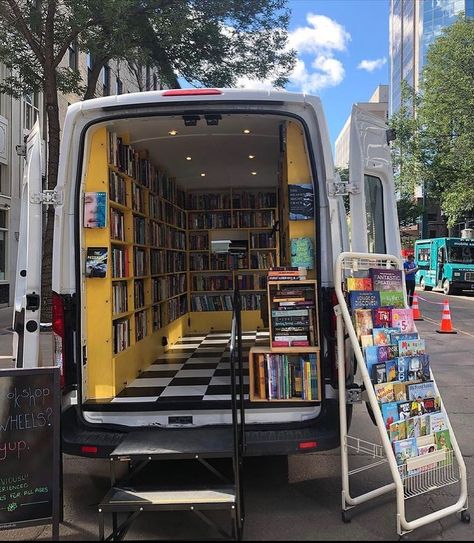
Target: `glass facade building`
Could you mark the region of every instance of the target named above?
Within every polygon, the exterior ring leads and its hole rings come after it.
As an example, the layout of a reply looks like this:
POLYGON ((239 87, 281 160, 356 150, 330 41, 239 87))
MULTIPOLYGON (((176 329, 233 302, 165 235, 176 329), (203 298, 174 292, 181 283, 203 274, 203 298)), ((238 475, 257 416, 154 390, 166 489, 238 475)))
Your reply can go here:
POLYGON ((457 18, 460 12, 464 12, 468 16, 474 17, 474 0, 390 0, 390 113, 396 112, 400 108, 401 88, 401 83, 403 79, 414 89, 418 88, 419 78, 429 47, 441 33, 443 28, 452 24, 457 18))

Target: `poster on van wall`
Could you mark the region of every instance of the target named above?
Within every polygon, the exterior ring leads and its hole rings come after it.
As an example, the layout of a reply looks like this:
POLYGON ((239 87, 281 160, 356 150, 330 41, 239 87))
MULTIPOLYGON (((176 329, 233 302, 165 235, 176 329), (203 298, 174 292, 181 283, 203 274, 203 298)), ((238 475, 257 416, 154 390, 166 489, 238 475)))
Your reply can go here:
POLYGON ((84 195, 84 219, 83 224, 85 228, 105 228, 106 224, 106 192, 86 192, 84 195))
POLYGON ((314 196, 312 184, 288 184, 289 206, 289 220, 295 221, 296 220, 314 220, 314 196))

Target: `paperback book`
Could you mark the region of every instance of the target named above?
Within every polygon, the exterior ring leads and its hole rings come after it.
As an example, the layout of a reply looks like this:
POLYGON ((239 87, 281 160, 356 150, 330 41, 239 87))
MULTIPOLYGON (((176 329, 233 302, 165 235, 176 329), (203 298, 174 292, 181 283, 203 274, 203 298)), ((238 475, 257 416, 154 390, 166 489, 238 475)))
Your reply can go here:
POLYGON ((392 442, 406 439, 407 435, 406 434, 406 420, 398 420, 390 424, 389 433, 390 439, 392 442))
POLYGON ((349 300, 350 306, 353 311, 357 309, 373 309, 378 307, 381 305, 380 301, 380 297, 378 292, 370 291, 349 291, 349 300))
POLYGON ((403 279, 401 270, 378 268, 371 268, 369 271, 369 275, 372 280, 373 290, 378 291, 403 291, 403 279))
POLYGON ((89 278, 105 278, 107 271, 107 263, 108 249, 105 247, 88 247, 87 250, 85 270, 85 276, 89 278))
POLYGON ((405 308, 405 303, 404 296, 402 291, 380 291, 380 305, 385 306, 390 306, 396 308, 405 308))
POLYGON ((381 307, 373 309, 373 320, 374 328, 386 328, 391 327, 391 309, 384 307, 381 307))
POLYGON ((398 465, 403 465, 407 459, 412 458, 417 456, 418 452, 415 438, 407 438, 407 439, 394 442, 394 452, 396 460, 398 465))
POLYGON ((372 282, 370 278, 365 278, 347 277, 347 291, 372 291, 372 282))
POLYGON ((434 381, 425 381, 420 383, 408 383, 407 386, 408 399, 413 400, 429 398, 434 398, 436 394, 435 390, 434 381))
POLYGON ((84 221, 83 223, 85 228, 105 228, 106 224, 106 215, 107 217, 106 209, 107 205, 106 196, 107 198, 106 192, 85 192, 84 197, 84 221))
POLYGON ((374 387, 375 394, 378 402, 383 404, 390 402, 394 402, 394 391, 392 383, 381 383, 379 384, 375 384, 374 387))
POLYGON ((402 401, 407 401, 406 386, 404 382, 396 381, 394 381, 393 384, 394 389, 395 401, 399 402, 402 401))
POLYGON ((430 416, 430 432, 434 434, 439 431, 447 429, 447 425, 446 420, 444 413, 439 412, 441 413, 431 413, 430 416))
POLYGON ((358 338, 360 339, 362 335, 367 335, 371 333, 373 325, 372 322, 372 315, 370 309, 356 309, 354 312, 354 321, 356 333, 358 338))
POLYGON ((412 340, 404 340, 400 341, 398 346, 399 348, 399 356, 414 356, 422 354, 425 354, 425 339, 414 339, 412 340))
POLYGON ((396 421, 398 421, 398 407, 396 402, 390 402, 381 404, 381 411, 384 422, 387 430, 390 430, 390 425, 396 421))
POLYGON ((416 332, 415 324, 413 317, 412 309, 403 308, 403 309, 395 308, 391 310, 391 317, 392 327, 398 329, 402 333, 412 333, 416 332))

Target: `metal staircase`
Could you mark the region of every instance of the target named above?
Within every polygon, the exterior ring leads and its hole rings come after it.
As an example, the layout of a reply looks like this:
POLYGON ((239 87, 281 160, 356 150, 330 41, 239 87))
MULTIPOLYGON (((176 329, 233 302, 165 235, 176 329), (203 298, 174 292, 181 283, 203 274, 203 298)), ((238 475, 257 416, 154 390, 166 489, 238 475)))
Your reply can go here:
POLYGON ((230 350, 232 426, 219 428, 147 429, 130 432, 110 454, 111 472, 111 488, 98 506, 99 522, 99 537, 100 541, 122 540, 133 523, 141 513, 151 511, 190 511, 225 538, 240 540, 242 536, 244 513, 242 478, 243 458, 245 450, 245 425, 241 315, 241 299, 237 286, 233 296, 232 332, 230 350), (158 471, 164 461, 172 461, 174 470, 180 470, 179 463, 187 460, 196 462, 209 476, 209 481, 196 483, 200 478, 191 474, 186 484, 167 486, 138 483, 140 473, 156 464, 158 471), (230 530, 225 530, 210 518, 209 511, 228 511, 231 522, 230 530), (232 476, 230 480, 209 462, 218 458, 232 459, 232 476), (105 535, 105 514, 112 514, 112 529, 109 535, 105 535), (126 463, 129 471, 125 477, 117 479, 118 467, 126 463), (237 373, 240 377, 237 387, 237 373))

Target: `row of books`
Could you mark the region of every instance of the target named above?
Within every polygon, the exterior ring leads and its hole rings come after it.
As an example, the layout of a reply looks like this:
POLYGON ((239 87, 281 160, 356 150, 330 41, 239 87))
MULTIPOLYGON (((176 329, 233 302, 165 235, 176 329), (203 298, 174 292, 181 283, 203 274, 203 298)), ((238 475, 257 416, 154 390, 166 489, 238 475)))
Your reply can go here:
POLYGON ((259 228, 264 227, 271 228, 276 220, 275 211, 271 210, 267 210, 263 211, 234 211, 233 216, 233 228, 259 228))
POLYGON ((152 220, 149 223, 149 245, 157 247, 165 247, 171 249, 182 250, 186 250, 186 236, 184 231, 176 229, 163 223, 158 223, 152 220))
POLYGON ((137 342, 145 338, 147 334, 147 311, 141 311, 135 314, 135 338, 137 342))
POLYGON ((228 228, 232 228, 232 220, 231 213, 227 211, 225 212, 207 212, 192 212, 188 213, 188 229, 193 230, 201 229, 228 228))
POLYGON ((130 345, 130 322, 128 318, 123 320, 117 320, 112 323, 113 331, 113 350, 114 354, 116 354, 127 349, 130 345))
POLYGON ((225 210, 234 209, 256 209, 277 208, 277 196, 275 191, 262 191, 254 192, 247 190, 237 192, 233 191, 231 196, 230 191, 224 192, 203 193, 189 192, 186 198, 186 207, 190 210, 212 210, 221 209, 225 210))
POLYGON ((112 208, 110 210, 110 235, 113 240, 125 241, 124 216, 122 212, 116 209, 112 208))
POLYGON ((251 192, 247 190, 237 193, 233 191, 232 198, 232 205, 234 209, 242 208, 247 209, 277 208, 277 197, 276 192, 251 192))
POLYGON ((145 195, 144 191, 141 187, 134 183, 131 184, 132 206, 132 210, 143 214, 147 214, 145 195))
POLYGON ((162 249, 160 250, 150 249, 150 266, 152 275, 172 273, 186 273, 186 253, 162 249))
POLYGON ((385 306, 386 307, 405 308, 405 301, 403 291, 403 276, 401 270, 380 268, 370 268, 368 277, 351 277, 347 279, 347 287, 349 304, 352 310, 359 309, 373 309, 385 306))
POLYGON ((159 304, 152 307, 152 320, 153 318, 152 327, 153 331, 158 330, 165 326, 166 316, 166 312, 167 308, 166 308, 165 304, 159 304))
POLYGON ((250 260, 250 265, 251 269, 268 269, 273 267, 276 263, 276 255, 274 251, 264 251, 260 252, 252 252, 250 260))
POLYGON ((163 199, 157 195, 150 194, 149 199, 149 214, 150 218, 164 222, 168 224, 182 229, 186 229, 186 212, 174 204, 163 199))
POLYGON ((125 179, 110 169, 109 174, 109 196, 110 200, 127 207, 126 183, 125 179))
POLYGON ((186 207, 190 210, 200 210, 231 209, 231 201, 230 192, 197 193, 189 192, 186 197, 186 207))
POLYGON ((167 320, 166 324, 170 323, 184 315, 188 312, 187 295, 183 295, 169 300, 166 302, 167 310, 167 320))
POLYGON ((112 263, 112 277, 116 278, 129 277, 129 272, 128 248, 124 247, 120 247, 112 246, 111 251, 112 263))
POLYGON ((135 277, 142 277, 147 275, 147 264, 146 251, 145 249, 134 247, 134 273, 135 277))
POLYGON ((186 274, 180 274, 178 275, 171 275, 163 277, 152 278, 151 283, 151 287, 152 303, 156 303, 178 295, 186 293, 186 274))
MULTIPOLYGON (((232 295, 223 295, 225 294, 217 295, 212 294, 210 295, 191 295, 191 311, 232 311, 233 307, 232 302, 232 295)), ((242 294, 241 296, 242 310, 259 310, 261 306, 261 294, 242 294)))
POLYGON ((416 333, 416 328, 411 309, 405 308, 378 307, 373 309, 354 309, 352 313, 356 332, 359 339, 363 336, 372 335, 375 343, 376 337, 375 330, 386 329, 386 334, 394 332, 407 334, 416 333))
POLYGON ((145 287, 144 280, 135 280, 134 283, 134 305, 135 309, 144 307, 145 305, 145 287))
POLYGON ((200 249, 205 250, 209 250, 209 239, 207 233, 193 232, 189 234, 189 246, 190 250, 198 250, 200 249))
POLYGON ((317 361, 315 353, 305 353, 297 356, 284 354, 269 353, 256 356, 255 362, 257 366, 254 368, 255 388, 261 399, 276 400, 282 400, 301 399, 309 401, 319 399, 317 361))
POLYGON ((116 314, 124 313, 128 311, 128 299, 127 282, 119 282, 112 285, 112 297, 113 313, 116 314))
POLYGON ((274 234, 266 232, 259 233, 250 233, 250 247, 255 249, 256 248, 275 248, 276 244, 276 237, 274 234))
POLYGON ((306 280, 307 276, 307 269, 305 268, 293 266, 271 266, 268 271, 268 281, 293 281, 306 280))

